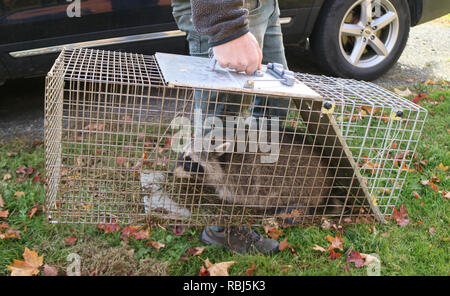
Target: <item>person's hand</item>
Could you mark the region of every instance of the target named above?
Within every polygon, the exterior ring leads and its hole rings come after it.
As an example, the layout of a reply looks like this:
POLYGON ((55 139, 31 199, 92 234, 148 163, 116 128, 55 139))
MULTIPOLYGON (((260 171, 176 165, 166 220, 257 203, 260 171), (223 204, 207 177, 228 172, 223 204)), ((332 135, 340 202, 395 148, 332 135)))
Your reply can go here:
POLYGON ((262 53, 256 38, 249 32, 240 37, 226 43, 213 47, 214 57, 222 68, 234 69, 238 72, 246 72, 247 75, 251 75, 257 70, 261 69, 262 53))

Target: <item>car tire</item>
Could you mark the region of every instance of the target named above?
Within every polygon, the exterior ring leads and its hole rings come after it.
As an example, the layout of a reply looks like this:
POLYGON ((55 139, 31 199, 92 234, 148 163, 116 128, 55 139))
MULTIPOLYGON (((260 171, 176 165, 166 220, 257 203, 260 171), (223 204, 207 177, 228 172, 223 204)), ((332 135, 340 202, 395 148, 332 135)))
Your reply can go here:
POLYGON ((330 74, 336 76, 366 80, 374 80, 386 72, 396 63, 402 52, 408 39, 410 24, 410 14, 406 0, 379 0, 375 1, 367 0, 332 0, 325 3, 316 22, 310 41, 313 54, 321 67, 330 74))

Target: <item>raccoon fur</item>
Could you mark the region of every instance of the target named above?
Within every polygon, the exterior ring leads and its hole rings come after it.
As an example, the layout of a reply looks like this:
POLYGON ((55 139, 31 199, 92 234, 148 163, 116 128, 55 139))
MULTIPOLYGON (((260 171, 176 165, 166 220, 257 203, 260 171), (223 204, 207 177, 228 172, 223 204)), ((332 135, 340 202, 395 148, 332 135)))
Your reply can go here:
MULTIPOLYGON (((304 135, 293 133, 284 132, 279 134, 281 140, 278 159, 275 163, 261 163, 262 153, 244 153, 230 152, 232 143, 227 141, 212 151, 193 152, 191 144, 186 146, 180 156, 173 170, 173 177, 178 178, 190 178, 194 183, 211 186, 215 191, 218 198, 234 205, 255 207, 278 212, 288 209, 297 209, 301 214, 318 215, 330 212, 325 208, 337 202, 329 197, 333 186, 333 175, 320 151, 305 143, 304 135)), ((339 212, 340 208, 332 207, 335 214, 339 212)))

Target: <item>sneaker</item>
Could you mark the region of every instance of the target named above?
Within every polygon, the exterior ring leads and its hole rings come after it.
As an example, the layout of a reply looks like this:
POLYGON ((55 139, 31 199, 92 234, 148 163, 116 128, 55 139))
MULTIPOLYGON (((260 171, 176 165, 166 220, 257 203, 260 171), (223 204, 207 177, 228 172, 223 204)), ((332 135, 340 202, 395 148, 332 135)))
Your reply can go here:
POLYGON ((213 226, 208 226, 204 228, 200 239, 206 244, 212 244, 224 247, 234 252, 243 253, 254 253, 258 252, 264 254, 272 255, 279 251, 279 245, 277 241, 269 238, 265 238, 250 228, 246 226, 232 227, 227 230, 221 227, 213 226))

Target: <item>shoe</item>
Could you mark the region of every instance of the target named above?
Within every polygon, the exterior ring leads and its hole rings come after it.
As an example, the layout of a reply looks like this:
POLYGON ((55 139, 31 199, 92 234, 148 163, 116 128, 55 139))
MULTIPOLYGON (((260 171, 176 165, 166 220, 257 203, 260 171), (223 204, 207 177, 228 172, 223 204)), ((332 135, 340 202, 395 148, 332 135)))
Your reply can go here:
POLYGON ((202 242, 206 244, 212 244, 224 247, 234 252, 241 253, 259 253, 267 255, 271 255, 276 254, 279 250, 279 243, 275 240, 263 237, 255 231, 246 226, 232 227, 228 230, 221 227, 213 226, 208 226, 203 229, 201 237, 202 242))

